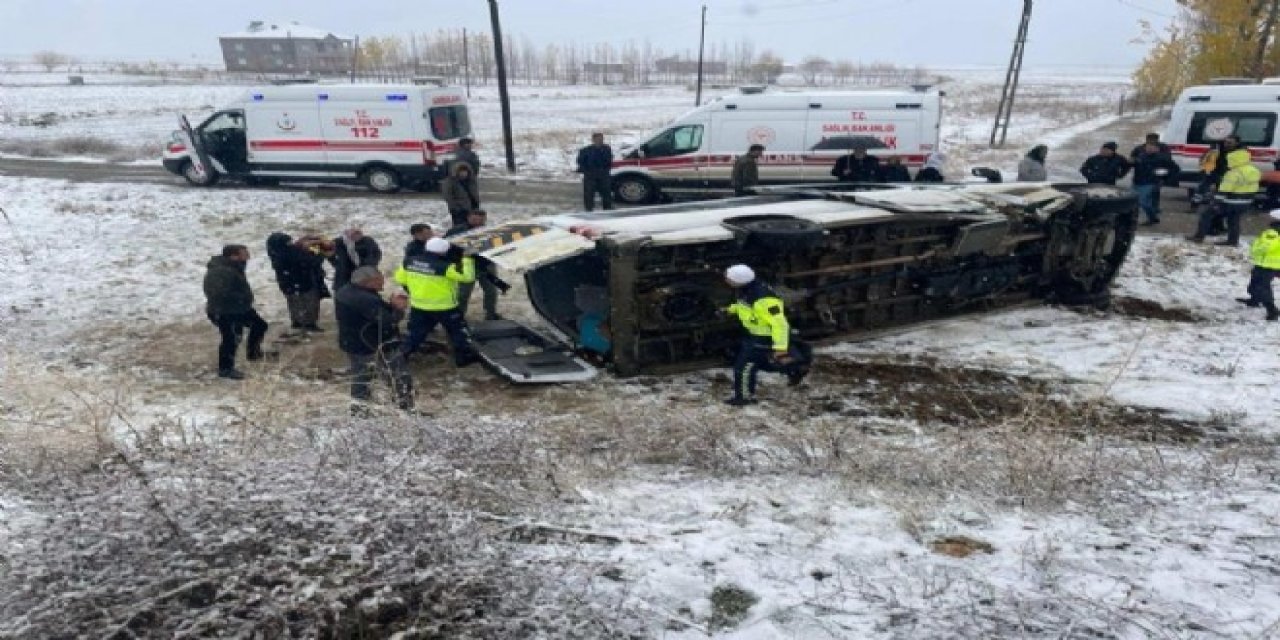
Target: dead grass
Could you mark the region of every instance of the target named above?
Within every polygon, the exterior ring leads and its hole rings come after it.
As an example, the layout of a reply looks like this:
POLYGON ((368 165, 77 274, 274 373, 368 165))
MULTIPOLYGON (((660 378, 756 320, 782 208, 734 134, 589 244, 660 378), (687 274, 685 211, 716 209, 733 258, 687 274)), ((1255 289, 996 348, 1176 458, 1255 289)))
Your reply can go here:
POLYGON ((125 145, 115 141, 86 135, 76 135, 53 138, 11 138, 0 140, 0 153, 5 153, 34 158, 53 158, 69 156, 83 156, 99 158, 114 162, 124 162, 152 158, 159 158, 162 152, 162 145, 152 142, 135 145, 125 145))

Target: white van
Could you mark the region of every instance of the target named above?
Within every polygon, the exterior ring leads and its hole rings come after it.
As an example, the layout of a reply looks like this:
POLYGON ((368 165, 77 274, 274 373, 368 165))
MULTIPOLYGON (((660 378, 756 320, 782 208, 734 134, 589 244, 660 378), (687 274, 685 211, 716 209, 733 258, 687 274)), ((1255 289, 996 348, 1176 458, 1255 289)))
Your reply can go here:
POLYGON ((1228 135, 1238 135, 1245 146, 1249 148, 1254 162, 1262 171, 1270 171, 1277 156, 1278 146, 1276 136, 1277 119, 1280 114, 1280 85, 1269 84, 1251 85, 1211 85, 1190 87, 1184 90, 1177 99, 1162 141, 1168 144, 1174 159, 1182 170, 1181 181, 1197 181, 1202 177, 1198 158, 1228 135))
POLYGON ((455 88, 395 85, 290 85, 251 89, 242 99, 218 111, 193 129, 183 117, 163 155, 164 167, 195 185, 210 186, 224 175, 252 182, 271 182, 283 180, 361 182, 378 192, 390 193, 407 186, 432 187, 441 176, 440 171, 453 156, 459 139, 472 134, 463 90, 455 88))
POLYGON ((922 86, 912 89, 849 91, 797 92, 747 90, 740 94, 722 97, 695 109, 633 147, 624 148, 612 164, 613 187, 619 200, 633 204, 653 202, 661 192, 718 192, 729 188, 734 159, 756 143, 767 148, 758 165, 761 185, 835 181, 830 172, 839 157, 860 146, 876 157, 899 156, 907 166, 918 167, 938 148, 942 92, 922 86))

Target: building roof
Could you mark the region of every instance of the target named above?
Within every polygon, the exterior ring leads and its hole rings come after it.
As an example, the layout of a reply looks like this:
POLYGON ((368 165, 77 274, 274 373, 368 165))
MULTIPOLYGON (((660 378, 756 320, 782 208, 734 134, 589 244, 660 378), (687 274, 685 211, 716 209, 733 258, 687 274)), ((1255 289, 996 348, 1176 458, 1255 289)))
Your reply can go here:
POLYGON ((254 38, 271 39, 289 38, 310 39, 324 39, 332 36, 341 40, 350 40, 350 37, 322 29, 303 25, 295 21, 282 22, 256 21, 251 23, 247 29, 242 31, 221 35, 220 38, 227 39, 250 39, 254 38))

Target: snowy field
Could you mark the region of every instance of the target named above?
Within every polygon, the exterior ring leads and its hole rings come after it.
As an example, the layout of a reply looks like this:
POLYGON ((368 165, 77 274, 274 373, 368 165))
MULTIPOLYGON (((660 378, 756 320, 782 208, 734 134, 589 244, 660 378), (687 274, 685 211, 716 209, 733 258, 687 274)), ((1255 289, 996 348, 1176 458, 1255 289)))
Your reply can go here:
MULTIPOLYGON (((214 85, 132 86, 125 84, 93 83, 82 87, 43 85, 6 86, 0 93, 0 152, 12 155, 69 156, 125 161, 144 161, 155 158, 175 125, 177 113, 186 113, 195 123, 244 93, 245 87, 214 85), (47 114, 54 114, 48 127, 32 125, 47 114)), ((976 160, 1006 168, 1014 167, 1019 156, 1036 143, 1054 143, 1053 134, 1082 123, 1095 127, 1116 112, 1120 97, 1130 86, 1127 78, 1087 71, 1025 72, 1019 93, 1017 114, 1009 135, 1009 149, 991 153, 985 150, 1004 75, 992 69, 943 69, 936 72, 947 95, 944 100, 942 146, 949 153, 948 170, 963 173, 976 160)), ((615 146, 631 142, 693 108, 694 93, 687 87, 596 87, 590 86, 532 87, 516 85, 511 90, 516 153, 522 173, 542 177, 563 177, 570 171, 574 152, 597 130, 606 132, 615 146)), ((500 111, 495 87, 475 87, 471 104, 473 126, 483 160, 495 166, 502 149, 500 111)))
MULTIPOLYGON (((438 201, 321 197, 301 192, 207 191, 153 185, 85 184, 0 177, 0 243, 0 423, 0 594, 0 638, 48 637, 73 617, 146 632, 167 614, 200 617, 187 632, 308 619, 308 611, 357 607, 374 623, 400 629, 405 584, 461 584, 527 624, 475 637, 543 637, 772 638, 1271 638, 1280 632, 1280 488, 1276 474, 1280 390, 1279 327, 1233 302, 1247 279, 1246 253, 1151 235, 1140 238, 1117 283, 1118 309, 1108 313, 1039 307, 956 320, 874 341, 826 347, 814 376, 798 391, 765 379, 762 405, 736 412, 719 405, 729 388, 725 371, 515 390, 475 367, 458 373, 439 355, 414 361, 420 404, 432 417, 349 423, 332 332, 302 344, 268 342, 280 360, 248 367, 250 382, 234 384, 212 376, 216 333, 203 317, 200 284, 205 262, 225 242, 244 242, 254 253, 248 272, 264 317, 278 327, 287 318, 261 245, 270 231, 334 233, 358 217, 394 264, 411 222, 445 223, 438 201), (316 566, 366 588, 344 590, 316 576, 316 566), (430 509, 432 519, 402 527, 406 507, 430 509), (237 615, 214 603, 243 602, 237 615)), ((541 91, 537 105, 580 104, 546 131, 626 125, 614 112, 588 109, 589 95, 541 91)), ((489 210, 496 222, 550 212, 552 205, 497 205, 489 210)), ((536 323, 518 285, 501 303, 505 315, 536 323)), ((677 90, 631 116, 679 108, 677 90)), ((326 302, 321 324, 333 329, 332 307, 326 302)), ((451 614, 474 601, 442 605, 451 614)))

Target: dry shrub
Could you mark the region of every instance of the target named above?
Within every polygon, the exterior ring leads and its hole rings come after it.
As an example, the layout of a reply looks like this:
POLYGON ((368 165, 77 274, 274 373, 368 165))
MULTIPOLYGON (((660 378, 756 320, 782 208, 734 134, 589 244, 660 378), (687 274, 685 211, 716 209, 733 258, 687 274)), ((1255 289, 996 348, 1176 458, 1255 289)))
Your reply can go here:
POLYGON ((35 158, 53 158, 67 156, 84 156, 100 158, 115 162, 122 162, 160 157, 162 148, 158 143, 152 142, 135 145, 126 145, 115 141, 88 135, 75 135, 55 138, 12 138, 0 140, 0 153, 4 153, 35 158))

